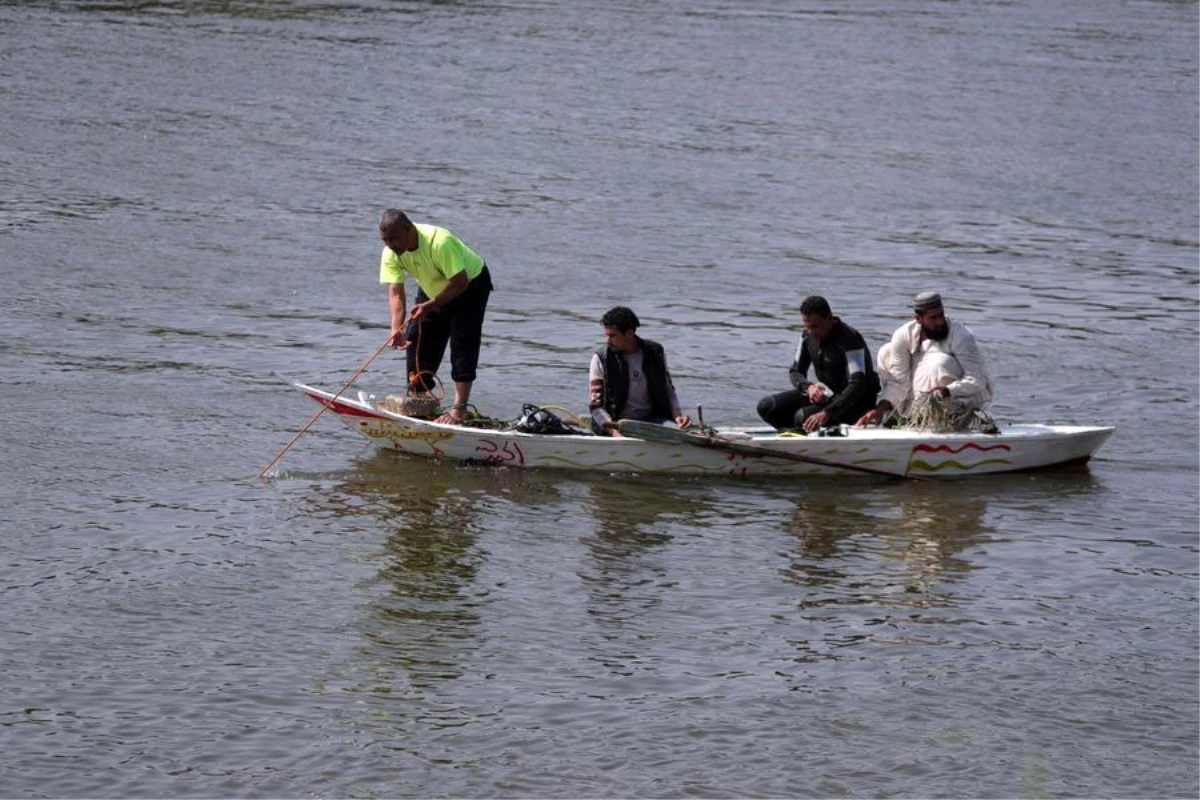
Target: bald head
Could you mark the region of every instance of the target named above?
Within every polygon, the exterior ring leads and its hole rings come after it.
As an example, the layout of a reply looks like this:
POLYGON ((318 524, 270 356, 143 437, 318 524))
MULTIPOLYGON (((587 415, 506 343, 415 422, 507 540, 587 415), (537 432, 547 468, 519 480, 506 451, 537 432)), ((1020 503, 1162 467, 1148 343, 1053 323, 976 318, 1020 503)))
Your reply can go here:
POLYGON ((412 228, 413 224, 404 212, 399 209, 389 208, 382 213, 379 225, 380 234, 386 237, 393 235, 402 235, 412 228))

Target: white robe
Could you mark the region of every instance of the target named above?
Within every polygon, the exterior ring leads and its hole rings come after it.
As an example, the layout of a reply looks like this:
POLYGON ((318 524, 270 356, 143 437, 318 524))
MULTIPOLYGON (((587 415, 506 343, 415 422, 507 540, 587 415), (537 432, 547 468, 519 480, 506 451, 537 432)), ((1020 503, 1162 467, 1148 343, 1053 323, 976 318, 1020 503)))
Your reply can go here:
POLYGON ((912 319, 896 330, 890 341, 880 349, 877 358, 882 387, 881 400, 886 400, 902 414, 906 413, 914 396, 942 386, 949 389, 950 397, 968 410, 983 409, 993 400, 995 390, 973 333, 966 325, 948 319, 949 333, 945 339, 938 341, 922 338, 920 324, 912 319))

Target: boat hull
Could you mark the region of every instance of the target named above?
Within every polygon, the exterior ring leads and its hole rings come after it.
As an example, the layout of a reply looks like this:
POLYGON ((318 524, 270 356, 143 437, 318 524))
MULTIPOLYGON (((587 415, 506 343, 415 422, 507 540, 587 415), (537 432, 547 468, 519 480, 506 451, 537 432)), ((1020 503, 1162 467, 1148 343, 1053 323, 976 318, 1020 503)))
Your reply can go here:
POLYGON ((305 384, 294 386, 330 410, 349 427, 382 446, 411 455, 466 463, 509 467, 733 477, 776 476, 845 476, 862 472, 833 467, 830 463, 850 465, 897 477, 948 478, 1039 469, 1085 463, 1110 437, 1114 428, 1052 425, 1013 425, 996 435, 968 432, 949 434, 878 428, 848 428, 846 436, 796 436, 763 429, 722 430, 731 442, 751 443, 758 453, 730 452, 717 447, 586 435, 545 435, 448 425, 408 417, 375 407, 367 398, 338 397, 305 384), (826 463, 814 463, 769 455, 769 450, 810 457, 826 463))

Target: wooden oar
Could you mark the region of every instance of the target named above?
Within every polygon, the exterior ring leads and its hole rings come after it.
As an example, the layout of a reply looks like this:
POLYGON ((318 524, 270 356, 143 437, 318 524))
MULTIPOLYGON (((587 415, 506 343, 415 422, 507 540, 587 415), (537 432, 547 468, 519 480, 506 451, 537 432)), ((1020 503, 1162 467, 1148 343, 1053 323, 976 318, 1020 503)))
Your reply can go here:
POLYGON ((912 477, 877 468, 828 460, 823 458, 770 448, 759 445, 734 440, 711 433, 696 432, 669 427, 654 423, 634 420, 621 420, 616 424, 622 434, 646 440, 669 444, 685 444, 716 449, 746 455, 795 461, 839 469, 893 477, 912 477))
POLYGON ((371 357, 367 359, 348 381, 344 384, 332 398, 324 402, 322 406, 293 437, 258 474, 259 478, 263 477, 290 448, 315 422, 355 381, 380 354, 391 344, 395 336, 391 333, 387 339, 371 357))

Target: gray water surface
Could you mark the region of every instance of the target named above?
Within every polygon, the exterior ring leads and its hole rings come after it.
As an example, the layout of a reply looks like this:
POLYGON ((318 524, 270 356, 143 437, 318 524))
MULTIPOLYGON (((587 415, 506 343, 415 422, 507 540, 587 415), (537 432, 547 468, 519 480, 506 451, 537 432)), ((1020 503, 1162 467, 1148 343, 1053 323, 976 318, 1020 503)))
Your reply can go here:
MULTIPOLYGON (((5 390, 0 485, 0 796, 17 797, 1197 797, 1198 775, 1198 189, 1198 3, 1144 0, 652 2, 10 2, 0 2, 0 374, 5 390), (802 297, 822 293, 876 351, 906 315, 910 295, 934 288, 979 337, 998 386, 998 420, 1116 425, 1118 431, 1086 470, 933 483, 849 479, 751 483, 503 471, 415 461, 380 451, 332 419, 320 419, 263 482, 253 477, 317 410, 286 381, 339 388, 387 336, 386 293, 378 283, 377 214, 391 204, 456 232, 488 259, 495 281, 474 401, 485 414, 514 419, 527 402, 586 410, 586 360, 603 339, 598 317, 616 303, 634 306, 647 337, 664 342, 682 402, 717 426, 751 423, 759 396, 785 388, 802 297)), ((375 392, 402 385, 403 360, 388 353, 359 382, 375 392)))

